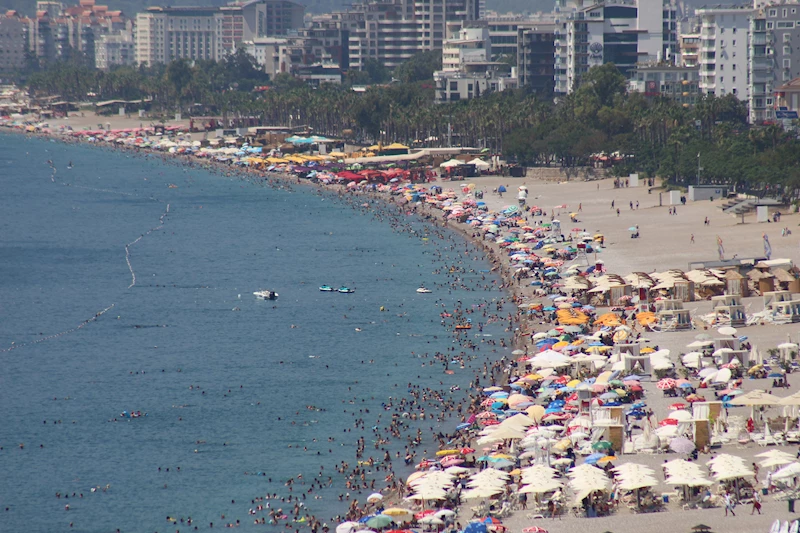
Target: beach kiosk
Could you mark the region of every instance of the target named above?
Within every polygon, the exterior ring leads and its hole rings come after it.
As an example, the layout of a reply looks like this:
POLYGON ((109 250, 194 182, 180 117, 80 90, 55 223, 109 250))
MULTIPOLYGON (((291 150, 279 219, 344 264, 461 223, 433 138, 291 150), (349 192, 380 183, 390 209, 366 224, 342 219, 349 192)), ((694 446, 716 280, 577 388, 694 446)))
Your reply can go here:
POLYGON ((715 324, 719 325, 742 326, 746 325, 746 313, 741 301, 741 296, 729 294, 728 295, 714 296, 711 298, 712 306, 712 310, 715 314, 715 324))
POLYGON ((750 294, 747 278, 735 270, 727 270, 724 276, 726 287, 726 294, 746 297, 750 294))

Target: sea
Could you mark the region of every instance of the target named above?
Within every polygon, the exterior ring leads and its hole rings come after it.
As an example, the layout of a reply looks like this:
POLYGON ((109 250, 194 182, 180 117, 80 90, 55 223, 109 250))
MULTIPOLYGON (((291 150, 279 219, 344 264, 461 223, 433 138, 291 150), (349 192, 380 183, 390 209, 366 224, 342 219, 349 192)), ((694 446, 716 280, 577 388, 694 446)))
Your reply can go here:
MULTIPOLYGON (((458 347, 449 328, 442 327, 440 313, 461 304, 465 309, 504 297, 488 263, 457 234, 434 229, 411 214, 401 232, 383 209, 300 185, 282 188, 149 155, 11 134, 0 134, 0 495, 0 532, 153 532, 203 530, 240 520, 242 530, 304 530, 303 524, 253 525, 252 499, 267 494, 289 495, 286 480, 295 478, 295 496, 308 487, 301 484, 322 472, 333 477, 333 486, 307 495, 306 508, 325 523, 346 511, 344 479, 334 469, 343 460, 354 466, 357 437, 367 438, 366 456, 376 455, 370 430, 387 401, 408 396, 408 384, 433 388, 458 401, 482 364, 508 354, 496 344, 506 334, 500 322, 469 333, 477 347, 467 368, 451 365, 452 375, 425 355, 458 347), (474 291, 445 286, 455 278, 446 268, 455 263, 466 269, 458 283, 482 288, 474 291), (257 300, 252 293, 266 288, 280 293, 276 301, 257 300), (323 284, 354 288, 353 294, 319 292, 323 284), (431 294, 415 293, 421 283, 433 289, 431 294), (365 431, 353 426, 359 417, 365 420, 365 431), (179 522, 191 516, 194 525, 179 522)), ((434 453, 433 432, 451 433, 460 420, 454 415, 440 425, 427 419, 418 457, 434 453)), ((402 451, 405 441, 387 436, 386 450, 402 451)), ((369 472, 379 489, 385 473, 369 472)), ((397 473, 411 473, 399 460, 397 473)), ((353 492, 362 502, 370 491, 353 492)))

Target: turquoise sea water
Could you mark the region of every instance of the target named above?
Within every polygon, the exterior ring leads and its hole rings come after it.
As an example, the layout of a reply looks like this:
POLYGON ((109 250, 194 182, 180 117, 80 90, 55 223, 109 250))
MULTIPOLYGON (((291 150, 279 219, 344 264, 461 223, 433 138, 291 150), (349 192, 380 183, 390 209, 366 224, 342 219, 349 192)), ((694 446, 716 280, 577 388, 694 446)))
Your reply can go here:
MULTIPOLYGON (((270 492, 287 495, 283 482, 291 476, 313 477, 322 467, 335 478, 333 488, 306 502, 311 512, 326 521, 347 508, 335 496, 345 490, 333 467, 342 459, 355 464, 355 439, 360 435, 352 421, 363 416, 369 429, 388 397, 405 397, 408 382, 445 391, 458 399, 465 391, 446 391, 452 384, 466 385, 486 358, 500 356, 481 344, 471 367, 446 376, 441 365, 411 355, 448 350, 454 339, 441 327, 439 313, 461 301, 466 307, 503 295, 498 291, 437 290, 428 296, 415 293, 416 287, 449 281, 432 270, 455 261, 456 251, 445 252, 451 259, 434 262, 434 253, 445 245, 465 246, 460 237, 428 235, 423 222, 413 222, 416 235, 394 231, 386 219, 310 189, 278 190, 246 181, 96 147, 68 145, 20 136, 0 135, 0 350, 0 465, 0 531, 190 531, 188 526, 166 522, 166 517, 192 517, 201 530, 240 518, 244 530, 279 528, 253 525, 247 513, 252 498, 270 492), (322 284, 355 286, 355 295, 319 293, 322 284), (274 289, 281 295, 276 302, 257 301, 253 290, 274 289), (122 411, 141 411, 148 416, 135 419, 120 418, 122 411), (100 318, 74 329, 106 308, 100 318), (47 159, 57 167, 54 179, 47 159)), ((489 267, 462 254, 463 267, 478 271, 489 267)), ((498 324, 483 329, 495 339, 505 334, 498 324)), ((460 277, 470 284, 482 275, 468 272, 460 277)), ((442 428, 449 432, 458 422, 453 417, 442 428)), ((389 450, 402 449, 402 441, 389 444, 389 450)))

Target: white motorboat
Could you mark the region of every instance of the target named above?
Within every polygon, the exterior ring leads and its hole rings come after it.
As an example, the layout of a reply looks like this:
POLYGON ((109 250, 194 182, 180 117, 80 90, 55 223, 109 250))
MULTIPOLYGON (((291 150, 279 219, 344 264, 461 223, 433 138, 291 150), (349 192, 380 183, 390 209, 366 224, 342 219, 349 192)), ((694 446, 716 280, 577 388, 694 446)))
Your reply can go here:
POLYGON ((423 286, 422 286, 417 289, 416 290, 417 293, 421 293, 425 294, 432 293, 432 291, 423 286))
POLYGON ((256 297, 261 299, 268 300, 275 300, 279 296, 277 292, 268 290, 264 290, 260 291, 257 291, 253 293, 256 297))

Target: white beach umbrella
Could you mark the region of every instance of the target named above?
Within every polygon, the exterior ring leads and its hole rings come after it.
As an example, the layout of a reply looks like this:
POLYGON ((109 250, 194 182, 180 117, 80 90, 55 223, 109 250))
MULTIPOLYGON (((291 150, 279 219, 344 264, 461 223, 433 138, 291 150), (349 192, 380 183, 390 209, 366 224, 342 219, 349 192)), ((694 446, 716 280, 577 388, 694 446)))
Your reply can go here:
POLYGON ((563 486, 557 479, 547 479, 543 478, 536 481, 525 485, 520 489, 519 493, 526 493, 541 494, 561 489, 563 486))
POLYGON ((336 533, 352 533, 362 526, 359 522, 348 521, 340 524, 336 527, 336 533))
POLYGON ((666 482, 669 485, 683 485, 691 487, 708 486, 713 485, 714 482, 700 475, 688 475, 684 476, 669 476, 666 482))
POLYGON ((480 499, 489 498, 503 492, 505 488, 499 487, 482 487, 478 488, 466 490, 461 493, 461 497, 464 499, 480 499))
POLYGON ((800 476, 800 463, 794 462, 778 470, 773 474, 772 479, 782 480, 800 476))

